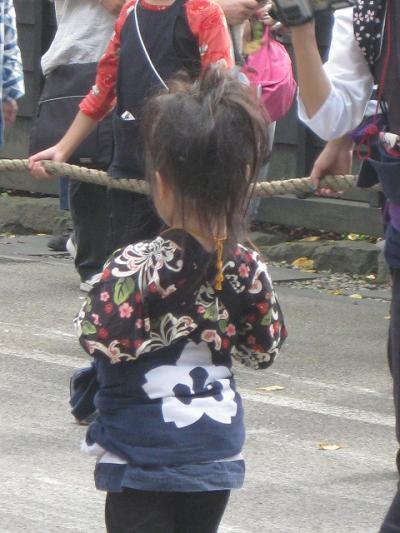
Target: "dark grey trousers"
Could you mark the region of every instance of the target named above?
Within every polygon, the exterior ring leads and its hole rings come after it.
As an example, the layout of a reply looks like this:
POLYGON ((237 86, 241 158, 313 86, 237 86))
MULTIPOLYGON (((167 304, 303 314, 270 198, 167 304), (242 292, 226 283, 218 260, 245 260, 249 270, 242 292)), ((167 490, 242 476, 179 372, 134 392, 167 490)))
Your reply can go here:
POLYGON ((108 257, 111 251, 110 240, 110 210, 108 192, 106 187, 94 184, 81 182, 74 180, 70 180, 70 209, 74 232, 77 245, 77 254, 75 260, 75 265, 82 281, 88 280, 91 276, 102 271, 104 263, 108 257))
POLYGON ((400 269, 393 269, 392 274, 391 317, 390 322, 388 344, 388 358, 390 371, 393 379, 393 393, 395 410, 396 426, 396 436, 399 443, 400 443, 400 269))
MULTIPOLYGON (((392 272, 392 286, 391 317, 389 330, 388 349, 389 366, 393 380, 393 393, 395 410, 396 430, 397 441, 400 442, 400 269, 394 269, 392 272)), ((400 487, 398 487, 397 492, 381 527, 380 533, 400 533, 400 487)))

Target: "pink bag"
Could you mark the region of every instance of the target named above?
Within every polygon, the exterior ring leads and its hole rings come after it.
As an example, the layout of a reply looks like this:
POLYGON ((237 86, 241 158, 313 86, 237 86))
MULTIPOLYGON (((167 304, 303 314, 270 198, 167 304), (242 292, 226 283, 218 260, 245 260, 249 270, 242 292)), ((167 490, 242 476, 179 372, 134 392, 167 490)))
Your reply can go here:
POLYGON ((255 87, 259 96, 269 115, 272 122, 280 119, 288 112, 293 102, 296 92, 297 86, 293 73, 291 59, 284 46, 271 37, 269 27, 265 27, 261 46, 256 52, 249 54, 241 70, 247 77, 250 82, 251 86, 255 87))

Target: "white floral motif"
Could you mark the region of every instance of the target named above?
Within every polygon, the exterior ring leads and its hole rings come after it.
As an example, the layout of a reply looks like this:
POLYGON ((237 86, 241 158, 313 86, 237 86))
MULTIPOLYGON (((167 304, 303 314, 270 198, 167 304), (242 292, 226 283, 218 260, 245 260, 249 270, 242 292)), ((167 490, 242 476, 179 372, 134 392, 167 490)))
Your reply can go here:
POLYGON ((85 301, 78 314, 73 320, 74 329, 76 334, 78 338, 82 335, 82 321, 84 320, 85 316, 85 310, 87 302, 85 301))
POLYGON ((215 321, 225 320, 229 318, 229 313, 224 305, 217 296, 215 291, 211 284, 207 283, 202 285, 201 285, 196 295, 195 304, 203 309, 204 318, 209 319, 215 321))
POLYGON ((257 268, 253 277, 251 286, 249 290, 249 294, 257 294, 267 287, 270 287, 271 292, 270 297, 270 302, 272 306, 276 303, 276 299, 273 292, 272 287, 272 281, 266 266, 264 262, 258 261, 257 268), (262 281, 264 277, 264 282, 262 281))
POLYGON ((197 345, 189 341, 175 365, 164 365, 149 371, 145 376, 146 380, 143 388, 150 399, 162 399, 162 414, 165 422, 174 422, 177 428, 184 428, 197 422, 205 415, 219 423, 230 424, 237 411, 237 404, 235 400, 235 393, 230 384, 231 372, 228 367, 221 365, 216 366, 212 362, 211 352, 205 343, 197 345))
POLYGON ((205 308, 207 308, 214 303, 215 299, 215 290, 209 282, 205 284, 201 285, 196 295, 195 304, 203 306, 205 308))
POLYGON ((111 364, 119 363, 123 360, 129 361, 129 360, 133 361, 137 358, 130 355, 132 354, 123 353, 118 346, 119 342, 118 340, 114 340, 107 346, 99 342, 95 341, 85 340, 88 351, 88 353, 92 355, 95 351, 99 351, 107 356, 110 360, 111 364))
MULTIPOLYGON (((236 274, 225 274, 225 277, 229 282, 231 286, 237 294, 243 293, 245 289, 245 285, 243 282, 243 278, 240 277, 236 274)), ((233 267, 235 266, 233 262, 231 262, 226 265, 229 266, 233 267)))
POLYGON ((365 14, 365 22, 369 22, 373 20, 374 20, 374 14, 372 10, 367 10, 365 14))
POLYGON ((201 339, 205 342, 210 343, 214 343, 215 347, 215 348, 218 352, 221 348, 221 337, 219 336, 215 330, 208 329, 208 330, 203 331, 201 335, 201 339))
POLYGON ((111 272, 113 276, 120 278, 130 276, 137 273, 138 288, 142 294, 145 288, 153 283, 162 297, 166 297, 177 289, 173 284, 165 288, 161 287, 160 282, 159 271, 164 267, 169 270, 175 272, 180 272, 184 262, 180 259, 175 259, 175 254, 178 249, 177 245, 171 241, 165 240, 161 237, 158 237, 150 242, 140 242, 134 245, 130 245, 123 249, 121 254, 116 257, 114 261, 115 265, 111 272))
POLYGON ((168 346, 178 339, 190 335, 197 327, 197 325, 190 316, 183 316, 179 318, 174 317, 171 313, 167 313, 161 320, 160 326, 155 331, 151 330, 149 340, 144 341, 137 350, 136 354, 139 355, 168 346))

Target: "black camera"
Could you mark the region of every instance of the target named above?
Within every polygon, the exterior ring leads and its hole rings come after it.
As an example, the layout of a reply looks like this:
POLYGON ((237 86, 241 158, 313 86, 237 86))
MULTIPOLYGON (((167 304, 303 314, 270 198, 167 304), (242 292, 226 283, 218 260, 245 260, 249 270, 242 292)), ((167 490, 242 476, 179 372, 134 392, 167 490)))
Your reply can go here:
POLYGON ((286 26, 298 26, 310 21, 314 18, 314 13, 325 11, 329 11, 347 7, 351 7, 355 5, 355 0, 274 0, 275 7, 274 11, 273 18, 277 18, 280 22, 286 26))

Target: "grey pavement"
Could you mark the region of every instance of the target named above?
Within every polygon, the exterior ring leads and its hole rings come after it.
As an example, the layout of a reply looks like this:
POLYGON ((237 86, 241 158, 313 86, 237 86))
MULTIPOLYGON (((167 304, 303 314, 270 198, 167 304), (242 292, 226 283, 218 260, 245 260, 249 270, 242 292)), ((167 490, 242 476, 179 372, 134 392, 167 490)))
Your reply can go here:
MULTIPOLYGON (((388 302, 374 299, 354 300, 310 290, 277 286, 290 335, 280 357, 270 370, 257 372, 237 367, 236 372, 246 411, 247 431, 246 449, 247 477, 244 489, 233 494, 219 533, 376 533, 393 494, 398 478, 394 462, 396 448, 391 390, 385 354, 388 302), (321 443, 341 445, 340 449, 331 451, 319 449, 321 443), (274 391, 262 390, 276 385, 284 388, 274 391)), ((93 488, 93 460, 81 455, 79 449, 85 430, 73 423, 68 406, 68 381, 73 370, 89 361, 75 340, 71 320, 81 305, 83 296, 78 290, 78 279, 70 259, 64 255, 47 253, 44 238, 32 237, 27 242, 0 245, 0 533, 32 533, 103 532, 103 495, 93 488)), ((273 272, 279 279, 279 269, 273 272)))

